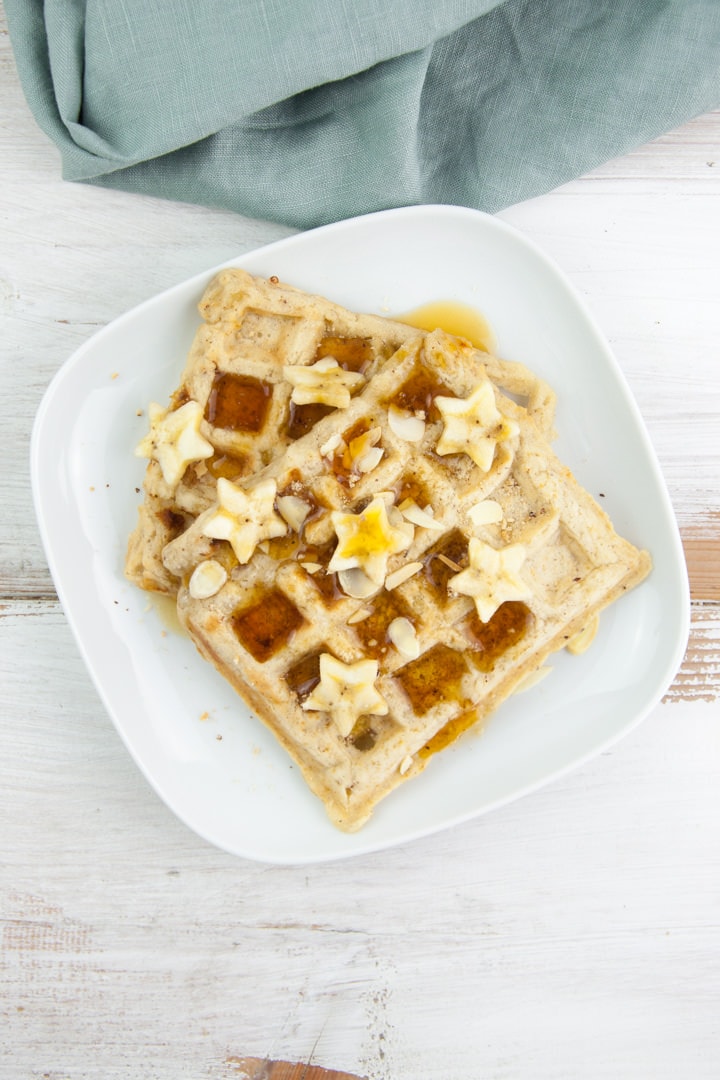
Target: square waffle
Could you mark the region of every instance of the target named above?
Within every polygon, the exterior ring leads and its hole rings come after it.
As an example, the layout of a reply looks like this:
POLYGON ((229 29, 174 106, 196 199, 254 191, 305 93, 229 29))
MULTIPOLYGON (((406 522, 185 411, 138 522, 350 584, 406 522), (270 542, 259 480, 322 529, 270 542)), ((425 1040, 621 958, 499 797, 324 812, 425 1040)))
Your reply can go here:
POLYGON ((555 456, 548 439, 549 396, 525 370, 477 353, 468 343, 439 331, 408 340, 358 389, 347 405, 324 416, 255 475, 238 483, 219 478, 215 501, 163 550, 164 567, 178 586, 178 615, 202 654, 225 676, 295 759, 336 826, 356 831, 391 789, 422 771, 433 756, 478 722, 541 669, 549 654, 564 647, 578 650, 591 639, 599 612, 649 573, 650 558, 616 533, 606 514, 555 456))
MULTIPOLYGON (((167 410, 150 406, 156 434, 165 417, 188 406, 195 409, 195 444, 202 457, 188 458, 181 475, 156 453, 151 436, 141 452, 150 458, 144 480, 144 500, 139 509, 137 525, 129 541, 125 567, 128 578, 143 588, 173 595, 178 584, 162 563, 162 549, 214 501, 218 476, 237 480, 261 469, 334 407, 321 403, 297 403, 291 400, 293 388, 282 375, 286 366, 309 366, 333 357, 341 369, 367 378, 402 344, 418 334, 411 327, 376 316, 356 314, 318 296, 312 296, 272 279, 259 279, 240 269, 228 269, 215 276, 198 304, 203 321, 197 331, 184 370, 167 410)), ((177 455, 167 455, 171 466, 177 465, 177 455)))

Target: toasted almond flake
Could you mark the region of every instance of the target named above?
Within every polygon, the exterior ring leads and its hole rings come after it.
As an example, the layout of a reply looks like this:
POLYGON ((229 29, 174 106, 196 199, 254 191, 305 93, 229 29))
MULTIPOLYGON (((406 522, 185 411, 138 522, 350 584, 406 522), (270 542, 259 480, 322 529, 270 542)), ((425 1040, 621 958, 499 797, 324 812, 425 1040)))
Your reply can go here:
POLYGON ((435 520, 434 515, 425 510, 422 510, 414 500, 406 499, 398 508, 406 520, 417 526, 427 529, 439 531, 443 531, 444 527, 442 524, 435 520))
POLYGON ((372 614, 372 610, 369 608, 359 608, 347 618, 347 625, 354 625, 367 619, 372 614))
POLYGON ((338 578, 341 588, 348 596, 358 599, 364 599, 375 594, 381 586, 372 581, 358 566, 350 569, 345 569, 338 572, 338 578))
POLYGON ((521 680, 515 688, 514 693, 522 693, 539 684, 545 677, 551 673, 552 668, 548 666, 543 666, 530 673, 521 680))
POLYGON ((573 655, 580 655, 585 652, 595 638, 599 625, 599 616, 596 615, 591 618, 583 629, 576 634, 567 642, 566 647, 567 651, 573 655))
POLYGON ((350 441, 349 448, 351 457, 355 459, 363 455, 369 447, 375 446, 379 443, 382 435, 382 430, 379 426, 375 426, 350 441))
POLYGON ((192 599, 200 600, 209 598, 217 594, 227 580, 227 570, 216 560, 210 559, 204 561, 197 566, 191 575, 188 586, 188 590, 192 599))
POLYGON ((437 557, 445 564, 451 569, 457 572, 461 571, 462 567, 452 560, 447 556, 441 553, 437 557))
POLYGON ((501 521, 503 517, 503 510, 499 503, 494 500, 486 499, 476 504, 468 510, 468 516, 472 524, 477 527, 478 526, 497 523, 501 521))
POLYGON ((377 466, 384 455, 384 449, 376 446, 370 448, 356 460, 355 465, 357 471, 363 474, 369 473, 377 466))
POLYGON ((412 756, 406 755, 399 765, 399 771, 401 775, 405 775, 409 770, 412 766, 413 762, 412 756))
POLYGON ((395 619, 389 624, 387 632, 390 640, 400 654, 406 659, 415 659, 419 656, 420 648, 415 628, 408 618, 402 616, 395 619))
POLYGON ((392 432, 398 438, 408 442, 420 442, 425 434, 425 422, 422 416, 412 414, 391 404, 388 409, 388 424, 392 432))
POLYGON ((284 495, 278 497, 276 501, 277 510, 286 522, 296 533, 300 532, 305 521, 310 512, 311 506, 299 497, 292 495, 284 495))
POLYGON ((385 580, 385 586, 386 590, 391 591, 406 581, 417 573, 422 567, 422 563, 418 561, 405 564, 392 573, 388 574, 385 580))
POLYGON ((334 451, 338 449, 343 442, 341 435, 338 433, 334 433, 320 448, 321 455, 328 457, 335 452, 334 451))

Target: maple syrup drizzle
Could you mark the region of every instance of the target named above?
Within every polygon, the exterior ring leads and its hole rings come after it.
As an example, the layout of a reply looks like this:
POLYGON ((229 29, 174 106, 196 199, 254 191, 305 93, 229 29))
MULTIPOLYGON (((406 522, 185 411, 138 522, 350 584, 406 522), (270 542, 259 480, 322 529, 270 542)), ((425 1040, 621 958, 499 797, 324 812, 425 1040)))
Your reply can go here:
POLYGON ((434 399, 438 396, 445 396, 454 397, 453 392, 422 364, 417 363, 405 381, 389 400, 393 404, 400 408, 414 413, 420 411, 429 419, 437 419, 438 411, 434 405, 434 399))
POLYGON ((231 625, 239 641, 257 661, 264 663, 280 650, 304 621, 303 616, 280 590, 276 589, 270 592, 265 592, 252 606, 243 608, 235 612, 231 618, 231 625))
POLYGON ((370 430, 370 421, 365 418, 361 418, 341 435, 346 448, 340 453, 335 453, 332 458, 331 463, 334 474, 340 483, 347 484, 353 472, 353 462, 350 449, 350 445, 354 439, 358 438, 370 430))
POLYGON ((513 645, 521 640, 532 623, 532 613, 526 605, 519 601, 507 601, 500 606, 487 623, 483 623, 475 612, 466 623, 473 645, 473 650, 470 655, 473 664, 485 673, 492 670, 497 660, 513 645))
POLYGON ((367 752, 373 748, 377 740, 377 734, 372 725, 371 719, 367 714, 359 717, 347 739, 359 752, 367 752))
POLYGON ((345 370, 363 373, 368 369, 374 358, 374 352, 370 339, 359 337, 344 337, 328 335, 319 342, 314 362, 327 357, 333 357, 341 368, 345 370))
POLYGON ((261 431, 265 423, 272 393, 272 385, 254 377, 216 371, 205 410, 205 419, 216 427, 228 430, 255 432, 261 431))
POLYGON ((177 603, 175 597, 167 595, 163 593, 154 592, 150 594, 151 599, 150 601, 165 631, 169 631, 183 636, 187 636, 187 631, 180 621, 177 610, 177 603))
POLYGON ((333 407, 319 403, 313 403, 300 405, 290 402, 287 429, 287 434, 289 438, 294 440, 300 438, 311 430, 319 420, 333 411, 333 407))
POLYGON ((401 668, 396 675, 409 699, 416 715, 423 715, 434 707, 447 701, 462 702, 461 686, 463 677, 467 672, 467 666, 462 654, 443 644, 438 644, 417 659, 401 668))
POLYGON ((487 319, 474 307, 455 301, 433 301, 396 317, 397 321, 431 332, 437 328, 469 341, 474 347, 486 352, 494 352, 496 346, 494 334, 487 319))
POLYGON ((320 653, 312 653, 305 656, 289 669, 285 675, 285 679, 291 691, 295 693, 301 702, 309 696, 320 681, 320 653))
POLYGON ((450 745, 462 734, 477 723, 479 715, 477 710, 471 708, 454 717, 438 730, 418 752, 418 756, 422 759, 426 759, 450 745))
POLYGON ((217 453, 205 460, 205 464, 209 472, 216 478, 223 478, 231 480, 237 479, 245 475, 248 471, 248 466, 247 459, 227 454, 217 453))
POLYGON ((468 554, 467 539, 460 530, 455 530, 442 540, 440 544, 430 549, 424 559, 424 573, 427 580, 437 591, 441 602, 448 602, 448 582, 457 573, 468 565, 468 554))
POLYGON ((368 617, 354 624, 353 629, 361 640, 365 654, 377 658, 382 658, 387 653, 389 644, 388 628, 394 619, 401 617, 413 619, 413 612, 394 591, 390 593, 383 591, 374 598, 369 605, 371 612, 368 617))

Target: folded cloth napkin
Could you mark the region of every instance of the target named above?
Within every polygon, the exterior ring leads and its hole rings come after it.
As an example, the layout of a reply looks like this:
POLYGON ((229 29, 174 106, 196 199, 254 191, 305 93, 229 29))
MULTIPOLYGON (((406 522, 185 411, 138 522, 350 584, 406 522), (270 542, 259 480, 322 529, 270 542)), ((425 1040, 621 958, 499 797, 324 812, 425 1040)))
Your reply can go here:
POLYGON ((492 212, 552 188, 716 105, 720 99, 720 2, 714 0, 306 0, 5 0, 10 36, 27 100, 39 124, 61 150, 64 178, 219 207, 304 228, 387 207, 430 202, 458 203, 492 212))

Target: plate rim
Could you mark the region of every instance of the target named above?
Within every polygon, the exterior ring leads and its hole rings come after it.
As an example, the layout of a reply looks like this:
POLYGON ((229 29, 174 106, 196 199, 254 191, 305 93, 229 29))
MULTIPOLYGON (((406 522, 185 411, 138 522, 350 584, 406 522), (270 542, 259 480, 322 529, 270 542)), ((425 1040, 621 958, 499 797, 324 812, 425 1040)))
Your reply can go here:
POLYGON ((512 224, 482 211, 445 204, 425 204, 373 212, 292 234, 253 249, 197 273, 142 300, 94 332, 61 365, 48 384, 35 415, 30 442, 30 475, 34 508, 45 556, 62 608, 86 668, 118 735, 153 791, 188 828, 214 846, 236 856, 273 865, 307 865, 342 860, 412 842, 459 825, 537 791, 598 756, 636 728, 658 704, 682 662, 690 631, 690 596, 687 570, 677 520, 660 464, 641 413, 619 363, 586 304, 564 272, 537 243, 512 224), (48 497, 41 476, 48 435, 48 417, 66 381, 103 339, 148 309, 177 293, 201 289, 214 274, 227 267, 242 266, 280 251, 303 245, 309 237, 320 238, 330 233, 356 229, 379 220, 423 218, 442 219, 468 218, 501 232, 533 254, 567 294, 596 341, 623 397, 636 434, 641 437, 647 463, 651 466, 666 523, 670 526, 665 539, 669 544, 675 576, 673 587, 680 620, 663 671, 642 709, 603 742, 593 744, 587 751, 537 779, 485 804, 439 821, 435 826, 404 830, 401 835, 370 839, 365 843, 358 839, 345 850, 306 855, 291 853, 264 855, 223 842, 191 820, 191 816, 169 798, 131 740, 116 714, 116 703, 107 698, 107 688, 100 678, 78 626, 72 597, 67 594, 66 579, 58 563, 57 541, 47 522, 48 497))

